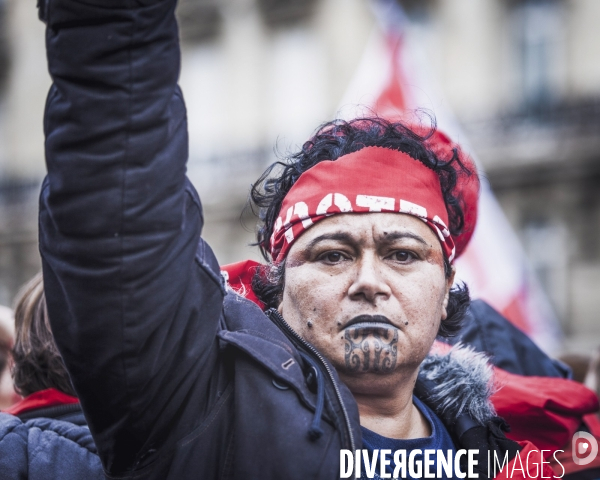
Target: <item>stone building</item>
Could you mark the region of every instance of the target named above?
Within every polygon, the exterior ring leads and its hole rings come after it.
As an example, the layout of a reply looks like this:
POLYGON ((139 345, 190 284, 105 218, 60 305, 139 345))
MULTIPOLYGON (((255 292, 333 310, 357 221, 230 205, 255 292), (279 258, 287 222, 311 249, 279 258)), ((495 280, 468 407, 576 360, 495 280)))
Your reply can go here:
MULTIPOLYGON (((566 334, 565 350, 588 351, 600 342, 600 203, 600 38, 595 27, 600 17, 600 3, 595 0, 405 0, 401 2, 411 22, 408 33, 424 46, 447 104, 459 118, 497 196, 525 248, 566 334)), ((205 202, 207 225, 204 232, 222 264, 258 255, 252 243, 254 220, 250 211, 243 209, 251 183, 275 158, 274 147, 283 152, 297 148, 321 122, 333 118, 377 24, 368 0, 181 0, 178 12, 183 43, 182 87, 188 105, 190 136, 189 174, 205 202)), ((0 0, 0 234, 0 303, 8 303, 18 285, 39 268, 35 217, 37 190, 44 172, 41 116, 49 81, 45 68, 42 25, 37 19, 34 2, 0 0)))

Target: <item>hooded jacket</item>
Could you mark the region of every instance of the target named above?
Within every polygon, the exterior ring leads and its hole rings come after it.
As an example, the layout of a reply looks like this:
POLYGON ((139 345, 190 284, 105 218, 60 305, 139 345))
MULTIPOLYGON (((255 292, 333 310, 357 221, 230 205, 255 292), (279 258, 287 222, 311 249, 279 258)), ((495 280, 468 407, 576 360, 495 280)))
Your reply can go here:
POLYGON ((50 388, 41 392, 36 392, 9 409, 7 413, 0 413, 0 480, 11 480, 25 478, 32 480, 42 480, 59 479, 63 480, 104 479, 102 467, 90 432, 86 425, 85 419, 76 399, 50 388))
MULTIPOLYGON (((46 40, 49 68, 53 82, 46 105, 45 120, 47 174, 40 196, 40 247, 48 309, 55 338, 81 402, 105 470, 109 478, 204 479, 322 479, 339 477, 340 449, 360 449, 361 439, 357 404, 328 361, 294 333, 276 313, 269 317, 254 303, 228 290, 213 252, 201 238, 203 218, 199 197, 185 175, 188 146, 185 106, 177 82, 180 60, 174 0, 48 0, 40 2, 40 16, 47 24, 46 40)), ((451 433, 461 441, 516 455, 515 443, 505 439, 494 416, 482 423, 465 417, 450 419, 451 433)), ((434 387, 423 384, 424 393, 434 387)))

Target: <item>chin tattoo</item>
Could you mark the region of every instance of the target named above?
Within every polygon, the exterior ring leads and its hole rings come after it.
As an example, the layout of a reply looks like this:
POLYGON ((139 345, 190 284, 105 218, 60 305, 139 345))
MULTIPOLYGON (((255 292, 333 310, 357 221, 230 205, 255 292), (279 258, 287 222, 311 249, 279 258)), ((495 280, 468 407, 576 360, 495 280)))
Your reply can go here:
POLYGON ((368 372, 366 371, 385 373, 393 371, 397 362, 397 345, 399 337, 398 330, 394 328, 349 328, 345 330, 344 338, 345 344, 345 364, 348 371, 353 372, 368 372))

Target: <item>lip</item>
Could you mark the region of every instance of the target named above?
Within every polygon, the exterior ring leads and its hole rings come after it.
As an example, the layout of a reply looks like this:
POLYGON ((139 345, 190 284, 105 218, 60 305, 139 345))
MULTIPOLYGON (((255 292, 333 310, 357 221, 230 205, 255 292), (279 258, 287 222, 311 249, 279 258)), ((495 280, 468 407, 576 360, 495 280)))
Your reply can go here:
POLYGON ((362 314, 364 315, 359 315, 351 319, 343 328, 346 329, 351 327, 356 328, 384 328, 387 326, 395 327, 390 320, 386 317, 382 315, 370 315, 362 314))

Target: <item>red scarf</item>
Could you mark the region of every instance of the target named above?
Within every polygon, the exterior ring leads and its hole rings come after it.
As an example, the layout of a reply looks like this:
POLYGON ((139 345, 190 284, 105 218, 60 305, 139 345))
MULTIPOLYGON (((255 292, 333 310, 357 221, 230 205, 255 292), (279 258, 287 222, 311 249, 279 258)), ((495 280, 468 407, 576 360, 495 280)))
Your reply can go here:
POLYGON ((400 151, 379 147, 365 147, 358 151, 345 155, 334 161, 322 161, 303 173, 285 197, 271 237, 271 256, 276 264, 284 260, 293 242, 305 231, 315 223, 334 214, 347 213, 392 212, 412 215, 422 220, 434 231, 440 242, 445 257, 451 262, 456 254, 455 242, 448 229, 448 215, 442 193, 438 174, 419 161, 400 151))
POLYGON ((15 416, 31 410, 61 405, 79 403, 78 398, 66 394, 52 388, 40 391, 31 394, 21 400, 4 411, 7 413, 15 416))

